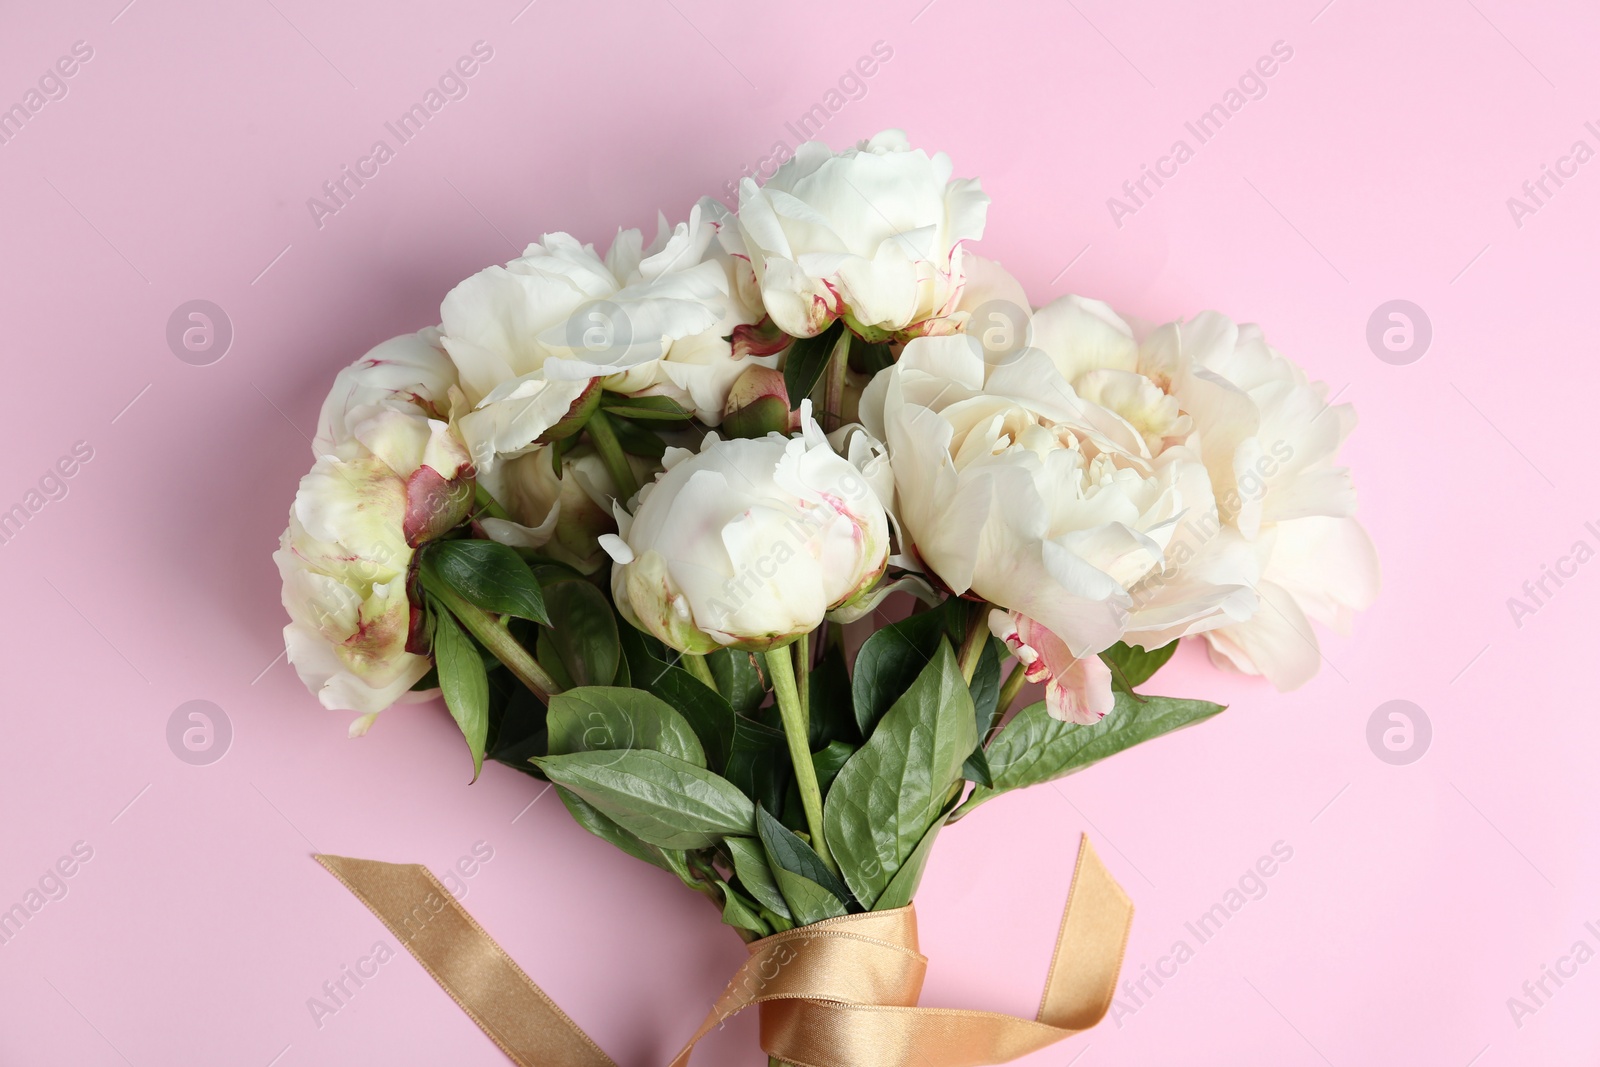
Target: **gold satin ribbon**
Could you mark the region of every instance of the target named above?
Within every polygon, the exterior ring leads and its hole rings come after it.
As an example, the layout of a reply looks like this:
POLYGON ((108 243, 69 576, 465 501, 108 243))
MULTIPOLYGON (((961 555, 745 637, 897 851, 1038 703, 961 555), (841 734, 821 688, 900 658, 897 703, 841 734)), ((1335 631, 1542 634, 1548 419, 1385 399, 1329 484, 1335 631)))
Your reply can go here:
MULTIPOLYGON (((1132 903, 1104 867, 1084 835, 1036 1020, 990 1012, 916 1007, 928 960, 918 952, 914 908, 848 915, 781 933, 749 944, 750 954, 671 1067, 685 1067, 696 1043, 734 1013, 758 1005, 762 1049, 774 1058, 803 1067, 987 1067, 1033 1052, 1095 1025, 1110 1007, 1132 917, 1132 903)), ((519 1067, 615 1067, 611 1060, 519 968, 424 867, 320 855, 316 859, 368 906, 450 995, 519 1067)))

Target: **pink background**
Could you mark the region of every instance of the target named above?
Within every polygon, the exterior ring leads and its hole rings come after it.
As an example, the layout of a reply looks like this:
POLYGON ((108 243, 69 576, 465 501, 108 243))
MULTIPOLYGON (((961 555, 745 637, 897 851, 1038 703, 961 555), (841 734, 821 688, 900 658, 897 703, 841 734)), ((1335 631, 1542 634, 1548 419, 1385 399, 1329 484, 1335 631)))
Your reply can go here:
MULTIPOLYGON (((1019 274, 1038 303, 1073 290, 1155 319, 1216 307, 1265 325, 1269 338, 1358 408, 1363 422, 1346 450, 1386 572, 1385 595, 1349 638, 1327 638, 1325 670, 1294 695, 1214 670, 1187 648, 1157 688, 1230 703, 1224 717, 1060 783, 995 803, 943 836, 918 902, 932 965, 925 1003, 1032 1013, 1079 831, 1087 829, 1140 908, 1126 968, 1134 979, 1184 938, 1195 956, 1118 1021, 1029 1059, 1029 1064, 1583 1064, 1599 1055, 1600 962, 1589 962, 1517 1025, 1506 1001, 1600 926, 1594 651, 1600 563, 1588 562, 1519 626, 1505 603, 1600 525, 1589 420, 1600 381, 1592 323, 1600 163, 1590 163, 1518 227, 1505 202, 1600 120, 1594 15, 1577 5, 1458 0, 1189 4, 900 2, 748 5, 697 0, 317 4, 307 0, 103 0, 11 8, 0 38, 0 106, 17 100, 80 39, 94 55, 0 152, 7 417, 0 510, 20 501, 81 440, 94 455, 0 552, 7 693, 0 761, 0 908, 19 901, 79 841, 94 855, 0 952, 0 1063, 502 1064, 499 1052, 403 953, 318 1027, 306 1001, 390 935, 308 857, 315 849, 446 867, 482 840, 494 855, 468 883, 467 906, 620 1064, 665 1063, 742 954, 702 901, 581 832, 535 781, 496 766, 476 785, 440 706, 395 709, 360 743, 345 740, 346 715, 321 710, 282 661, 277 576, 268 557, 310 453, 306 438, 333 372, 382 338, 431 323, 449 286, 549 229, 604 243, 616 224, 650 225, 756 165, 877 41, 894 53, 822 129, 836 147, 892 124, 982 179, 994 201, 982 250, 1019 274), (494 56, 424 130, 319 229, 305 204, 479 39, 494 56), (1119 229, 1105 204, 1279 40, 1294 50, 1267 86, 1119 229), (1390 699, 1414 700, 1432 721, 1433 744, 1419 762, 1392 767, 1368 749, 1367 718, 1390 699), (236 337, 219 363, 181 363, 164 338, 174 308, 199 297, 225 308, 236 337), (224 708, 234 738, 220 762, 193 767, 168 750, 168 716, 194 698, 224 708), (1367 347, 1368 316, 1396 297, 1424 308, 1434 339, 1420 362, 1391 366, 1367 347), (1206 945, 1185 930, 1280 840, 1294 855, 1206 945)), ((753 1020, 739 1020, 703 1048, 704 1064, 756 1063, 753 1020)))

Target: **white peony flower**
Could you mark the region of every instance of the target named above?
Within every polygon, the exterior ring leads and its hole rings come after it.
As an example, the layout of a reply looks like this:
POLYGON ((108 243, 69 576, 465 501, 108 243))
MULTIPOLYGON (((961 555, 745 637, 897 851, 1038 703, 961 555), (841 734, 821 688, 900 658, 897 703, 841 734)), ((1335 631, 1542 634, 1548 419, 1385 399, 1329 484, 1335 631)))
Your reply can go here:
POLYGON ((284 631, 290 663, 326 707, 366 713, 352 725, 352 734, 364 732, 374 714, 398 700, 410 698, 409 689, 428 671, 429 659, 405 651, 411 619, 405 581, 414 546, 442 528, 455 525, 472 502, 472 470, 468 454, 447 423, 427 417, 420 409, 367 404, 344 428, 349 437, 318 459, 302 480, 275 558, 283 581, 283 603, 292 620, 284 631))
MULTIPOLYGON (((617 529, 612 510, 617 501, 617 492, 603 462, 589 445, 581 445, 561 457, 561 473, 557 475, 548 445, 499 464, 481 483, 510 515, 510 520, 483 516, 478 521, 490 538, 513 547, 534 549, 587 575, 599 570, 609 559, 599 545, 599 537, 617 529)), ((647 459, 630 456, 629 460, 636 478, 647 479, 655 468, 647 459)))
POLYGON ((405 334, 383 342, 338 373, 321 409, 313 449, 314 456, 326 455, 350 438, 350 423, 361 419, 373 405, 419 411, 433 418, 447 419, 451 406, 451 391, 458 381, 455 367, 441 345, 438 327, 430 327, 413 334, 405 334))
POLYGON ((612 577, 617 607, 631 622, 681 651, 704 653, 727 645, 756 651, 778 646, 818 626, 828 610, 845 605, 871 588, 886 568, 889 545, 887 518, 878 497, 852 464, 835 453, 813 419, 807 402, 802 405, 802 436, 725 440, 710 434, 698 453, 672 448, 658 481, 642 490, 633 516, 618 509, 619 534, 600 538, 616 563, 612 577))
POLYGON ((1356 500, 1348 469, 1336 466, 1337 451, 1356 423, 1352 406, 1330 404, 1325 384, 1311 382, 1303 371, 1269 346, 1256 325, 1238 325, 1218 313, 1206 312, 1187 323, 1164 325, 1144 344, 1152 365, 1162 365, 1172 395, 1193 418, 1201 454, 1211 474, 1222 522, 1249 548, 1262 607, 1250 617, 1204 633, 1214 661, 1247 673, 1263 675, 1282 691, 1309 681, 1320 665, 1321 649, 1310 619, 1344 632, 1353 613, 1372 604, 1380 584, 1376 550, 1354 516, 1356 500))
MULTIPOLYGON (((1134 327, 1100 301, 1069 294, 1035 311, 1029 320, 1028 339, 1043 353, 1080 399, 1115 415, 1120 428, 1113 435, 1129 451, 1161 462, 1170 451, 1187 463, 1204 456, 1194 424, 1181 399, 1173 394, 1175 375, 1187 384, 1158 332, 1144 346, 1136 342, 1134 327)), ((1128 588, 1131 600, 1121 640, 1153 650, 1180 638, 1249 618, 1259 606, 1255 586, 1261 572, 1255 551, 1219 513, 1214 486, 1194 475, 1189 482, 1184 509, 1165 540, 1161 563, 1128 588)))
POLYGON ((948 327, 940 321, 954 310, 964 282, 961 242, 982 237, 989 199, 976 179, 951 180, 952 164, 947 155, 911 150, 902 131, 888 130, 837 155, 820 143, 807 142, 761 187, 748 177, 740 184, 738 228, 722 233, 728 250, 749 260, 768 314, 783 332, 799 337, 815 336, 841 315, 867 338, 942 332, 948 327))
POLYGON ((1048 630, 1075 657, 1091 656, 1119 640, 1128 625, 1133 602, 1127 590, 1162 562, 1167 545, 1187 512, 1210 504, 1206 472, 1192 452, 1177 446, 1152 456, 1143 434, 1112 410, 1082 400, 1057 371, 1050 353, 1028 348, 995 367, 986 363, 982 348, 967 336, 918 338, 907 344, 897 363, 876 376, 862 396, 865 429, 887 443, 904 552, 913 555, 955 593, 971 592, 1048 630))
MULTIPOLYGON (((744 353, 744 346, 734 344, 741 327, 755 326, 765 315, 748 261, 728 254, 719 243, 713 242, 704 253, 721 268, 724 276, 720 317, 706 330, 674 339, 661 359, 645 362, 605 380, 607 390, 632 395, 657 395, 669 397, 707 426, 720 425, 733 384, 749 367, 777 368, 781 354, 744 353)), ((697 209, 715 232, 735 225, 724 205, 706 198, 697 209)))
POLYGON ((727 315, 728 269, 715 259, 704 259, 716 228, 697 205, 687 222, 669 230, 663 217, 656 241, 646 249, 638 230, 620 230, 605 258, 565 233, 549 234, 504 267, 491 267, 462 282, 446 296, 441 307, 441 342, 458 369, 464 395, 474 409, 459 424, 479 469, 490 470, 501 458, 526 453, 583 401, 590 400, 597 379, 623 373, 665 355, 674 340, 707 332, 727 315))

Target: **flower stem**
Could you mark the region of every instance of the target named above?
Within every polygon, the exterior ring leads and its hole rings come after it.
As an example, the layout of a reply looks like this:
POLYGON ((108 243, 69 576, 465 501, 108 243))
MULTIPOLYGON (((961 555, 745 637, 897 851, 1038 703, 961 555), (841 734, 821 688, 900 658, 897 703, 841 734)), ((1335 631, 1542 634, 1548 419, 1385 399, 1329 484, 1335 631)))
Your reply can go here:
POLYGON ((497 500, 485 489, 481 483, 476 483, 475 488, 475 502, 477 509, 477 514, 485 514, 493 518, 505 520, 511 520, 511 516, 497 500))
POLYGON ((800 706, 806 711, 808 728, 808 748, 809 746, 809 733, 810 687, 809 678, 811 665, 810 646, 810 633, 799 635, 793 645, 797 695, 800 706))
POLYGON ((835 874, 839 872, 827 846, 823 831, 822 797, 809 747, 809 726, 807 709, 800 701, 790 650, 785 647, 768 651, 765 656, 780 714, 813 847, 826 867, 835 874))
POLYGON ((425 583, 429 594, 441 602, 461 624, 542 701, 548 703, 549 697, 560 692, 560 688, 523 646, 491 615, 467 601, 443 582, 425 583))
POLYGON ((995 725, 998 726, 1025 683, 1026 667, 1019 661, 1007 677, 1001 687, 996 708, 995 725))
POLYGON ((636 494, 639 488, 636 478, 606 413, 597 407, 589 417, 585 425, 590 437, 606 468, 617 491, 619 500, 625 504, 636 494))
POLYGON ((823 425, 826 430, 832 432, 844 423, 844 394, 847 381, 848 360, 852 336, 851 330, 844 328, 836 344, 825 372, 823 405, 824 413, 823 425))
POLYGON ((988 619, 990 605, 985 601, 977 604, 969 621, 966 633, 959 652, 959 662, 965 682, 971 682, 989 634, 988 619))
POLYGON ((691 653, 684 653, 681 657, 681 663, 688 672, 714 692, 717 692, 717 685, 704 656, 691 653))

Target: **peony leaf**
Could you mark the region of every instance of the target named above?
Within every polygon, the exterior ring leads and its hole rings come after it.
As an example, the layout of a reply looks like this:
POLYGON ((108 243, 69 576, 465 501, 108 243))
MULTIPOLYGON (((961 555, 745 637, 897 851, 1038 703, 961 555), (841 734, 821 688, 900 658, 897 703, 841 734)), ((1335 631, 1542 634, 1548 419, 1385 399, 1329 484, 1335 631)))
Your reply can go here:
POLYGON ((553 622, 547 623, 550 642, 575 686, 606 686, 615 681, 621 652, 618 626, 613 608, 603 593, 588 581, 572 580, 553 583, 543 592, 553 622))
POLYGON ((1174 641, 1156 650, 1147 650, 1120 642, 1100 653, 1100 657, 1111 670, 1115 688, 1129 692, 1148 681, 1175 653, 1178 642, 1174 641))
POLYGON ((447 706, 467 743, 472 756, 475 781, 481 771, 487 739, 489 715, 489 695, 487 675, 482 658, 475 644, 446 608, 435 601, 430 604, 433 621, 432 647, 440 686, 447 706))
POLYGON ((548 625, 544 594, 528 564, 511 548, 489 540, 464 539, 433 543, 421 549, 421 573, 425 589, 432 583, 442 583, 474 606, 490 613, 515 616, 548 625))
POLYGON ((683 864, 682 852, 677 854, 671 862, 662 850, 646 843, 570 791, 557 787, 557 794, 576 822, 590 833, 627 854, 670 872, 683 864))
POLYGON ((1058 779, 1133 746, 1212 717, 1224 710, 1224 706, 1208 702, 1155 696, 1143 697, 1118 691, 1114 709, 1098 723, 1083 726, 1050 718, 1043 701, 1023 709, 995 738, 986 750, 993 786, 977 788, 952 817, 957 819, 992 797, 1011 790, 1058 779))
MULTIPOLYGON (((837 899, 841 907, 847 907, 854 899, 846 885, 826 867, 812 846, 786 827, 758 803, 756 807, 756 827, 771 867, 781 888, 784 884, 783 873, 792 873, 821 886, 837 899)), ((803 918, 796 911, 795 918, 802 923, 817 921, 803 918)))
POLYGON ((749 930, 758 937, 765 936, 772 932, 757 912, 753 903, 745 898, 726 882, 719 879, 717 883, 721 889, 724 897, 723 922, 737 929, 749 930))
POLYGON ((984 785, 992 785, 990 772, 984 751, 983 742, 992 726, 998 710, 998 702, 1001 683, 1000 667, 1003 657, 1004 644, 996 638, 990 637, 981 654, 969 687, 973 698, 978 742, 963 766, 963 778, 984 785))
POLYGON ((942 638, 959 639, 960 635, 951 631, 952 603, 963 608, 967 602, 952 598, 945 603, 883 627, 868 637, 857 654, 852 681, 854 710, 861 737, 868 737, 881 717, 931 662, 942 638))
POLYGON ((662 396, 645 396, 631 397, 606 390, 600 403, 601 408, 610 413, 627 418, 639 420, 682 422, 691 418, 691 414, 670 398, 662 396))
POLYGON ((532 759, 552 782, 570 791, 646 843, 664 849, 694 849, 711 847, 724 837, 754 835, 754 805, 734 784, 689 762, 649 750, 585 751, 532 759))
POLYGON ((948 640, 941 640, 932 661, 884 715, 865 745, 847 762, 834 781, 823 810, 827 842, 849 886, 863 906, 871 909, 935 823, 942 818, 953 791, 960 786, 962 765, 977 744, 973 700, 948 640))
POLYGON ((831 358, 835 346, 845 328, 841 319, 836 321, 815 337, 795 339, 788 349, 784 361, 784 374, 785 386, 792 410, 797 410, 804 399, 808 398, 831 358))
POLYGON ((621 665, 630 670, 632 686, 652 694, 669 705, 686 719, 705 752, 704 765, 718 773, 725 773, 734 733, 734 713, 726 700, 681 667, 658 658, 642 633, 630 625, 620 625, 619 630, 625 656, 621 665))
POLYGON ((586 751, 652 750, 705 768, 705 752, 686 719, 665 702, 640 689, 591 686, 558 693, 550 699, 548 717, 549 753, 554 756, 586 751))
POLYGON ((735 872, 747 892, 765 908, 785 919, 792 919, 792 914, 789 910, 768 861, 762 845, 754 839, 741 837, 730 837, 724 841, 735 872))
POLYGON ((837 896, 822 885, 801 875, 780 868, 774 872, 795 923, 799 925, 806 925, 847 914, 847 907, 840 902, 837 896))
POLYGON ((934 842, 947 820, 940 816, 928 830, 874 905, 874 910, 889 910, 905 906, 911 903, 918 888, 934 842))
POLYGON ((767 692, 767 684, 760 658, 751 653, 735 649, 720 649, 705 656, 718 690, 738 715, 750 715, 760 706, 767 692))

